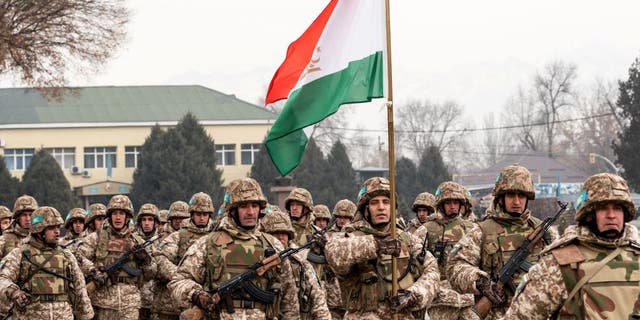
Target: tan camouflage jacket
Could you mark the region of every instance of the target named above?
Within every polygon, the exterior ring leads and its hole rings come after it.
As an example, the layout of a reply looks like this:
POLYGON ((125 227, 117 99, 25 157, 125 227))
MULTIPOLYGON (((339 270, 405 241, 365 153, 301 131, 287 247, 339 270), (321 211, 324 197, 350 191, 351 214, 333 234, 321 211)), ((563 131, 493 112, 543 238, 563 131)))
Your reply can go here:
MULTIPOLYGON (((154 294, 153 289, 155 280, 151 279, 144 282, 140 289, 141 295, 141 308, 146 309, 151 309, 152 304, 154 299, 154 294)), ((138 226, 134 233, 144 240, 149 240, 157 234, 157 230, 156 228, 149 234, 145 234, 140 226, 138 226)), ((149 252, 155 252, 160 242, 158 239, 149 246, 149 252)))
MULTIPOLYGON (((640 279, 640 271, 637 260, 640 255, 640 245, 634 239, 633 231, 627 223, 622 237, 615 241, 606 240, 596 237, 587 227, 567 228, 563 237, 557 240, 545 249, 540 260, 520 282, 514 299, 503 319, 522 319, 526 320, 551 318, 564 319, 584 318, 589 319, 630 319, 640 316, 640 288, 637 283, 640 279), (567 284, 575 285, 578 279, 570 276, 571 272, 563 274, 563 268, 571 268, 572 263, 582 273, 587 272, 579 266, 580 262, 575 262, 581 255, 576 249, 586 253, 587 260, 599 261, 617 248, 623 249, 619 255, 601 269, 582 288, 574 298, 582 300, 582 308, 578 307, 575 311, 585 313, 569 315, 565 313, 557 314, 568 297, 567 284), (596 255, 588 255, 589 251, 593 251, 596 255), (627 261, 627 269, 623 261, 627 261)), ((567 306, 576 308, 577 304, 568 303, 567 306)))
MULTIPOLYGON (((187 250, 184 258, 168 286, 174 298, 183 304, 191 304, 191 296, 198 290, 202 290, 206 275, 207 243, 216 232, 200 238, 187 250)), ((277 266, 275 272, 282 286, 280 297, 280 313, 284 319, 300 319, 299 305, 297 298, 297 291, 290 262, 286 260, 277 266)), ((263 236, 269 240, 273 247, 277 252, 285 250, 281 243, 270 235, 256 230, 249 232, 236 227, 232 219, 222 219, 216 230, 230 235, 235 234, 256 239, 263 236)), ((219 316, 223 319, 264 319, 266 316, 264 311, 256 309, 236 309, 234 314, 229 314, 224 307, 219 316)))
POLYGON ((18 225, 16 221, 13 221, 10 227, 3 231, 3 233, 0 237, 0 259, 2 258, 15 248, 18 247, 21 242, 26 239, 29 234, 29 230, 23 228, 18 225))
POLYGON ((416 216, 415 218, 411 219, 407 225, 405 229, 405 231, 406 231, 413 234, 414 233, 423 225, 416 216))
POLYGON ((293 226, 295 231, 295 238, 292 242, 298 245, 304 245, 308 241, 310 236, 316 231, 315 227, 311 221, 311 215, 309 214, 306 218, 306 223, 300 223, 292 219, 291 220, 293 226))
MULTIPOLYGON (((59 248, 67 262, 69 267, 69 274, 72 281, 68 288, 73 291, 69 293, 69 299, 72 299, 73 303, 69 301, 60 301, 46 302, 34 301, 29 304, 24 312, 22 312, 16 309, 14 318, 21 319, 72 319, 87 320, 92 319, 94 315, 93 309, 85 288, 85 281, 84 276, 79 268, 74 255, 68 250, 59 248)), ((0 291, 4 297, 0 301, 11 301, 10 296, 19 288, 16 283, 26 276, 21 274, 21 265, 30 263, 23 259, 21 248, 16 248, 9 253, 0 263, 0 291)), ((27 241, 31 247, 40 250, 54 251, 54 249, 44 247, 41 243, 29 237, 27 241)))
MULTIPOLYGON (((373 228, 364 219, 343 227, 344 232, 334 234, 329 240, 325 248, 325 252, 328 263, 341 278, 340 285, 364 286, 359 280, 364 275, 363 270, 369 270, 371 263, 387 257, 386 255, 382 256, 377 253, 377 246, 374 235, 370 234, 364 235, 354 235, 353 232, 373 228)), ((411 312, 426 308, 430 305, 438 290, 440 277, 436 260, 428 251, 425 256, 424 263, 420 266, 422 270, 416 281, 405 289, 412 293, 416 299, 416 304, 409 310, 402 311, 399 319, 413 319, 411 312)), ((397 230, 397 237, 409 239, 408 250, 407 254, 416 257, 421 252, 422 244, 417 238, 401 230, 397 230)), ((378 310, 372 314, 367 311, 359 311, 355 314, 367 314, 379 318, 387 318, 389 314, 387 301, 383 299, 378 301, 378 310)), ((402 272, 400 265, 397 271, 402 272)), ((390 278, 388 274, 383 276, 390 278)), ((359 289, 353 288, 354 292, 359 289)))
MULTIPOLYGON (((312 264, 306 258, 307 254, 310 250, 306 249, 299 252, 291 257, 291 264, 298 291, 298 298, 301 308, 300 308, 302 319, 321 319, 330 320, 331 316, 327 304, 326 296, 319 279, 312 264), (302 276, 301 271, 303 272, 303 276, 306 284, 301 284, 300 277, 302 276), (301 301, 301 297, 310 298, 307 303, 301 301), (302 285, 304 288, 299 287, 302 285)), ((296 244, 291 244, 291 248, 297 248, 296 244)))

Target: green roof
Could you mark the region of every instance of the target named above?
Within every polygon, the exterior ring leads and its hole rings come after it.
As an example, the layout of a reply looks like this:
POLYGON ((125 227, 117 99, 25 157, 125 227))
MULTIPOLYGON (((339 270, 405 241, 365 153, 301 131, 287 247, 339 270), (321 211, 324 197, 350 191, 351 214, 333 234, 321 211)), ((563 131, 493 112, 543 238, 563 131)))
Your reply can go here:
POLYGON ((212 89, 197 85, 187 86, 125 86, 77 87, 75 93, 68 93, 59 101, 45 99, 35 88, 10 88, 0 89, 0 125, 61 123, 72 123, 145 122, 178 121, 189 111, 201 121, 234 121, 273 120, 277 116, 266 109, 212 89))

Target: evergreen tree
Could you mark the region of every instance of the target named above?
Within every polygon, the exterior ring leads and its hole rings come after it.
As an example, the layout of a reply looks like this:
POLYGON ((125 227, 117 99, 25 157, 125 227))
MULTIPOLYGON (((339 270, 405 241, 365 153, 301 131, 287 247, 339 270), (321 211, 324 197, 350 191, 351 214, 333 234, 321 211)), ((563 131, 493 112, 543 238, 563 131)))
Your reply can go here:
POLYGON ((269 201, 275 203, 276 199, 274 194, 272 194, 270 190, 275 184, 276 178, 280 177, 280 175, 273 163, 265 147, 264 142, 260 146, 259 152, 255 155, 249 176, 258 181, 261 186, 263 192, 269 201))
POLYGON ((5 206, 12 210, 15 199, 19 196, 20 188, 20 180, 12 176, 6 166, 4 161, 4 157, 0 155, 0 204, 5 206))
POLYGON ((628 125, 618 134, 619 138, 619 143, 613 143, 613 149, 617 157, 618 161, 624 168, 624 176, 633 190, 640 190, 640 155, 637 151, 640 147, 640 58, 637 58, 629 69, 629 77, 627 81, 619 81, 619 88, 620 94, 616 103, 618 107, 622 109, 622 116, 628 121, 628 125))
POLYGON ((338 139, 333 145, 328 156, 328 164, 332 167, 329 173, 331 180, 331 188, 335 197, 325 204, 332 210, 334 204, 341 199, 348 199, 352 200, 356 197, 358 190, 356 182, 356 174, 351 162, 346 151, 345 145, 338 139))
POLYGON ((421 155, 417 170, 417 185, 419 186, 420 192, 429 192, 435 194, 435 192, 440 183, 451 180, 451 176, 443 161, 442 156, 438 148, 434 146, 431 146, 424 151, 421 155))
POLYGON ((79 203, 74 199, 70 185, 65 177, 61 168, 57 162, 47 151, 40 149, 34 155, 30 163, 23 176, 22 193, 30 195, 34 197, 40 206, 50 206, 55 208, 63 214, 63 215, 79 203))
POLYGON ((322 152, 312 137, 308 142, 304 154, 298 167, 292 171, 293 185, 304 188, 310 191, 312 195, 315 204, 326 204, 333 203, 335 196, 332 190, 329 165, 322 152))
POLYGON ((396 181, 396 188, 398 196, 397 202, 398 204, 398 208, 397 212, 401 214, 407 221, 413 217, 411 207, 417 194, 424 191, 419 190, 417 180, 417 169, 413 161, 405 157, 402 157, 396 161, 395 169, 396 173, 395 179, 396 181))

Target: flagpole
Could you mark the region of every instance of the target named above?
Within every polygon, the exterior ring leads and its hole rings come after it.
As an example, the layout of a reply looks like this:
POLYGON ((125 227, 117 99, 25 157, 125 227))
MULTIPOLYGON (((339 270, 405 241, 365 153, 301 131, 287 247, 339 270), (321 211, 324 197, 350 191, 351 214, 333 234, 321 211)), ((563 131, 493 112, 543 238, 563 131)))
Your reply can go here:
MULTIPOLYGON (((396 204, 395 179, 394 134, 393 111, 393 97, 392 74, 391 43, 390 18, 390 7, 389 0, 385 0, 386 35, 386 45, 387 83, 387 105, 388 139, 389 175, 390 187, 391 209, 390 224, 391 222, 391 237, 396 238, 396 204)), ((398 292, 397 261, 396 257, 392 257, 392 295, 396 296, 398 292)), ((397 314, 393 314, 392 319, 397 320, 397 314)))

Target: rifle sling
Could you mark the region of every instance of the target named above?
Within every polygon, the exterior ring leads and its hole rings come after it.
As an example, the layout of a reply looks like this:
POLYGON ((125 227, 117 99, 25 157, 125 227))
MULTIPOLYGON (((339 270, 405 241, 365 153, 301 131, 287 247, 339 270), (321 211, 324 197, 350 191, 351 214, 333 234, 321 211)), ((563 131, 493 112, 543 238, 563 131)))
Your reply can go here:
POLYGON ((73 281, 71 279, 63 275, 61 275, 45 268, 44 265, 55 256, 53 254, 45 259, 42 264, 38 264, 30 259, 30 252, 28 249, 24 249, 22 252, 23 257, 30 263, 36 267, 35 271, 22 281, 18 285, 21 291, 24 285, 36 274, 40 271, 71 282, 73 281))

